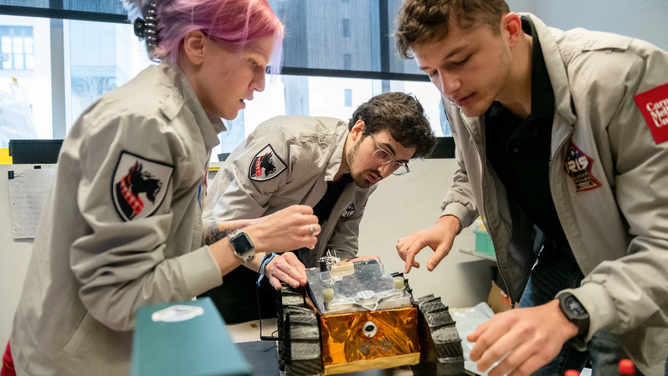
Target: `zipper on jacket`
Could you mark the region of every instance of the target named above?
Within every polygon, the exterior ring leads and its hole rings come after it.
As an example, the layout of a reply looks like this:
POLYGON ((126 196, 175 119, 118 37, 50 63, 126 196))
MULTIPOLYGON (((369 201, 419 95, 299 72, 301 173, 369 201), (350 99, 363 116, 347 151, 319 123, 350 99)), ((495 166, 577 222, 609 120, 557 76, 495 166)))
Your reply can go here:
MULTIPOLYGON (((506 288, 506 289, 510 290, 508 283, 501 268, 499 264, 499 259, 495 251, 496 262, 497 266, 497 270, 506 288)), ((484 180, 488 173, 486 160, 488 159, 485 152, 485 161, 481 160, 481 162, 483 169, 481 178, 484 180)), ((464 125, 471 136, 474 134, 471 132, 471 128, 466 120, 465 116, 460 116, 464 125)), ((479 145, 474 138, 474 145, 478 154, 478 156, 482 156, 480 145, 479 145)), ((509 296, 511 299, 511 308, 514 308, 517 302, 515 300, 512 293, 511 294, 509 290, 509 296)), ((483 197, 482 208, 485 213, 485 217, 487 216, 486 203, 483 197)), ((494 239, 495 237, 488 231, 491 240, 493 245, 495 243, 494 239)), ((481 123, 481 129, 483 126, 481 123)))

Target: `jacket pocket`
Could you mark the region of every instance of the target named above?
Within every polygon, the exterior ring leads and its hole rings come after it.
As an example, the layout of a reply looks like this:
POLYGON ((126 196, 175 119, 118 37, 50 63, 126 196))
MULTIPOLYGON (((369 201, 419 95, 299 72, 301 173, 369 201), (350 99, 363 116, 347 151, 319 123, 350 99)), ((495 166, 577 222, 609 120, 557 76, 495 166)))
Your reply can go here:
POLYGON ((82 320, 65 346, 63 350, 68 353, 72 355, 77 355, 81 346, 92 331, 95 321, 93 317, 87 312, 86 312, 82 320))

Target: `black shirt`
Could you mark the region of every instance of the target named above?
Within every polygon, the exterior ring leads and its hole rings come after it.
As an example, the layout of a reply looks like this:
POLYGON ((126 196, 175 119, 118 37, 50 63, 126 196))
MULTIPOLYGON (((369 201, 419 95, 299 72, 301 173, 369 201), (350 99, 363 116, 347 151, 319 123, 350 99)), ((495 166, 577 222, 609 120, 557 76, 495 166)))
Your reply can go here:
POLYGON ((321 226, 328 218, 333 208, 343 191, 349 183, 353 182, 352 176, 349 174, 343 174, 337 181, 329 182, 326 193, 316 205, 313 209, 315 215, 318 217, 319 223, 321 226))
POLYGON ((534 25, 529 19, 522 18, 523 31, 533 38, 531 89, 531 113, 527 119, 519 119, 499 102, 494 102, 485 115, 485 130, 487 158, 507 190, 508 199, 517 203, 524 212, 545 235, 563 249, 570 249, 562 227, 559 221, 551 194, 549 182, 551 135, 555 104, 555 98, 537 34, 534 25))

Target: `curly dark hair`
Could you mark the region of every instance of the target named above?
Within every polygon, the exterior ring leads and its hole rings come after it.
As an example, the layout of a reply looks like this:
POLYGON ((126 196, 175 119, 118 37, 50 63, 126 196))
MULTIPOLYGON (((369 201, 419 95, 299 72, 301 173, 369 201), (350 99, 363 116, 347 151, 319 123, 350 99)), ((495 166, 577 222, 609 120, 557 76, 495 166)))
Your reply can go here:
POLYGON ((499 28, 502 17, 511 11, 504 0, 407 0, 400 11, 396 35, 396 46, 399 53, 403 58, 412 59, 411 46, 419 45, 441 39, 446 37, 451 26, 466 29, 481 26, 488 26, 497 36, 500 32, 499 28))
POLYGON ((375 96, 355 110, 349 122, 349 131, 359 119, 365 122, 365 126, 363 132, 363 136, 374 134, 387 129, 396 141, 406 148, 416 147, 413 158, 421 158, 429 155, 436 144, 436 139, 421 104, 414 96, 400 92, 391 92, 375 96))

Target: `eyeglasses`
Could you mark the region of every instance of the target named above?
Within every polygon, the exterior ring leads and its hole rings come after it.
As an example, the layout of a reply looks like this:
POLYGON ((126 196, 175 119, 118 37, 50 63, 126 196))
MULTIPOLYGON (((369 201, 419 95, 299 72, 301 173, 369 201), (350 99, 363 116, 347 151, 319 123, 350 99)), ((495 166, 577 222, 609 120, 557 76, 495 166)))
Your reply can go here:
POLYGON ((388 151, 379 146, 373 135, 374 134, 370 134, 371 138, 374 142, 377 149, 373 152, 373 157, 377 160, 383 165, 392 163, 391 164, 392 175, 399 176, 404 175, 410 172, 410 170, 407 163, 402 163, 397 161, 390 155, 388 151))

